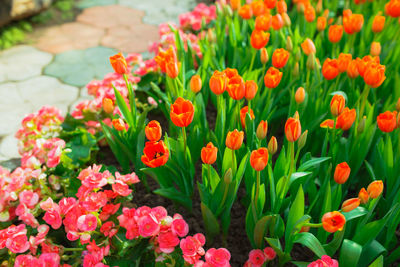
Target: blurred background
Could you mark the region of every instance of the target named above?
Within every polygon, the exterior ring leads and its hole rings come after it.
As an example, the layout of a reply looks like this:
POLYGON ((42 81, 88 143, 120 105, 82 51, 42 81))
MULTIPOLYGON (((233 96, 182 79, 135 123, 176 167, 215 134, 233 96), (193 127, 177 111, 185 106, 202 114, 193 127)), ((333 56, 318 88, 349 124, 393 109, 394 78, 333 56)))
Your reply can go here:
POLYGON ((95 79, 102 79, 104 75, 112 71, 107 58, 117 52, 130 53, 144 53, 145 58, 150 43, 158 40, 158 24, 165 22, 178 23, 178 15, 192 10, 198 2, 208 2, 195 0, 5 0, 0 0, 0 162, 5 166, 13 167, 15 162, 14 158, 18 158, 17 141, 13 136, 19 128, 22 120, 27 114, 37 111, 43 105, 57 106, 64 114, 79 102, 88 98, 85 88, 86 84, 95 79))

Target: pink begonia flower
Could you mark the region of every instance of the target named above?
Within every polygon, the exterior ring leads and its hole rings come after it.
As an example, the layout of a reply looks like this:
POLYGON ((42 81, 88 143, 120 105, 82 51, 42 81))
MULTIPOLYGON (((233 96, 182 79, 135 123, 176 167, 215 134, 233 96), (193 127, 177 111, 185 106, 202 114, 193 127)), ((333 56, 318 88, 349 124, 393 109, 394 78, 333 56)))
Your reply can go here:
POLYGON ((20 203, 25 204, 28 208, 32 209, 38 203, 39 199, 39 195, 36 193, 30 190, 25 190, 19 193, 19 197, 20 203))
POLYGON ((59 254, 55 253, 44 253, 39 256, 39 260, 43 262, 43 266, 50 267, 58 267, 60 263, 60 258, 59 254))
POLYGON ((132 192, 128 185, 123 182, 119 180, 116 180, 114 184, 112 184, 112 188, 114 192, 121 196, 125 196, 125 197, 131 194, 132 192))
POLYGON ((171 229, 174 234, 180 236, 178 237, 183 237, 187 235, 189 231, 189 227, 187 223, 182 219, 177 219, 172 221, 171 229))
POLYGON ((31 267, 42 266, 42 264, 43 262, 36 258, 31 255, 18 255, 15 260, 14 265, 16 267, 31 267))
POLYGON ((138 177, 134 172, 130 174, 122 175, 118 172, 115 173, 115 178, 129 185, 137 183, 141 182, 140 181, 138 177))
POLYGON ((89 232, 94 231, 97 227, 97 219, 95 215, 91 214, 86 214, 88 215, 83 215, 78 218, 77 225, 80 230, 84 232, 89 232))
POLYGON ((171 232, 168 232, 164 233, 160 233, 157 240, 158 240, 160 251, 161 251, 168 254, 168 253, 172 253, 175 249, 176 246, 179 245, 180 240, 179 239, 176 235, 171 232))
POLYGON ((249 260, 252 264, 255 267, 259 267, 263 265, 266 260, 266 255, 265 257, 264 252, 259 249, 254 249, 250 251, 249 256, 249 260))
POLYGON ((315 261, 309 264, 308 267, 338 267, 339 265, 337 260, 333 259, 327 255, 323 255, 321 258, 321 259, 315 261))
POLYGON ((150 214, 139 218, 138 222, 139 230, 139 234, 143 237, 149 237, 154 236, 158 234, 160 229, 160 224, 157 220, 154 215, 150 214))
POLYGON ((158 206, 151 209, 151 214, 154 215, 155 218, 159 221, 160 221, 167 217, 168 213, 166 209, 165 208, 161 206, 158 206))
POLYGON ((210 264, 211 266, 218 267, 229 267, 230 265, 229 261, 231 256, 229 251, 227 249, 223 248, 215 249, 216 248, 212 248, 208 250, 205 255, 206 263, 210 264))
POLYGON ((17 233, 14 234, 8 238, 6 242, 6 246, 11 252, 16 254, 19 253, 23 253, 27 251, 29 249, 30 245, 30 244, 26 235, 26 228, 25 231, 24 231, 17 233))
POLYGON ((266 257, 266 260, 270 261, 274 259, 276 257, 276 253, 274 249, 271 247, 265 247, 263 251, 266 257))

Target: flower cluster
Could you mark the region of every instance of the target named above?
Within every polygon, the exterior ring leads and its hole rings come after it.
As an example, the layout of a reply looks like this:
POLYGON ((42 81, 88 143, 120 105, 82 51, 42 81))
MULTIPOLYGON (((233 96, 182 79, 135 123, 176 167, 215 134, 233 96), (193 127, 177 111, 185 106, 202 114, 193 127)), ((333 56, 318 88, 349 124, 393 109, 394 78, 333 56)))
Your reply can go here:
POLYGON ((265 250, 255 249, 249 252, 249 260, 245 263, 244 267, 261 267, 266 262, 271 261, 276 257, 276 253, 273 248, 269 247, 267 247, 263 249, 265 250))
POLYGON ((183 29, 188 30, 192 30, 197 31, 201 30, 203 21, 207 24, 209 23, 216 18, 216 5, 208 6, 203 3, 200 3, 195 7, 193 11, 185 13, 179 15, 179 19, 180 27, 183 29))

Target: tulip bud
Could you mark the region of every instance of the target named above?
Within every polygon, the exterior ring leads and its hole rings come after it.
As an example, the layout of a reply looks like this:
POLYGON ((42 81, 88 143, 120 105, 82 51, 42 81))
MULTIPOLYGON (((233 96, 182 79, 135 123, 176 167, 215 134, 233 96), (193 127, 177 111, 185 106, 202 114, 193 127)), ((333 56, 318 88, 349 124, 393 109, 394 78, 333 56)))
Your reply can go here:
POLYGON ((284 26, 289 27, 291 26, 291 20, 287 13, 286 12, 281 14, 284 24, 284 26))
POLYGON ((344 184, 347 180, 349 178, 351 169, 350 168, 346 162, 342 162, 336 166, 334 174, 334 179, 336 183, 340 184, 344 184))
POLYGON ((293 45, 292 40, 290 36, 287 36, 286 45, 286 50, 290 51, 291 53, 293 50, 293 45))
POLYGON ((361 204, 366 204, 368 202, 369 198, 368 192, 367 192, 365 188, 362 188, 359 193, 358 196, 358 197, 360 200, 361 204))
POLYGON ((268 130, 268 125, 267 121, 261 120, 258 126, 256 131, 256 135, 259 140, 261 140, 265 138, 266 138, 266 137, 268 130))
POLYGON ((378 42, 372 42, 370 52, 371 56, 379 56, 381 52, 381 44, 378 42))
POLYGON ((365 127, 366 120, 366 116, 363 116, 363 117, 359 124, 357 128, 357 132, 360 134, 364 131, 365 127))
POLYGON ((268 149, 269 153, 273 156, 277 151, 278 150, 278 146, 277 139, 273 136, 272 136, 268 144, 268 149))
POLYGON ((210 27, 207 32, 207 37, 209 42, 211 43, 215 43, 216 41, 216 36, 214 31, 213 31, 210 27))
POLYGON ((332 99, 330 104, 331 110, 332 115, 335 117, 339 116, 344 110, 345 106, 345 98, 341 95, 338 94, 334 95, 332 99))
POLYGON ((248 101, 253 99, 255 96, 258 90, 258 86, 256 82, 252 80, 250 80, 245 82, 245 97, 248 101))
POLYGON ((399 128, 400 126, 400 113, 398 113, 397 118, 397 128, 399 128))
POLYGON ((293 69, 292 73, 294 77, 297 77, 299 74, 299 64, 300 63, 296 62, 293 69))
POLYGON ((400 111, 400 98, 399 98, 396 105, 396 109, 399 113, 400 111))
POLYGON ((113 112, 114 110, 114 106, 113 101, 109 98, 105 97, 107 98, 103 98, 102 104, 103 108, 104 111, 109 114, 113 112))
POLYGON ((230 0, 230 3, 232 10, 237 10, 239 9, 241 5, 241 1, 239 0, 230 0))
POLYGON ((232 176, 232 170, 230 167, 226 172, 224 176, 224 180, 225 184, 229 185, 232 181, 233 180, 232 178, 233 174, 232 176))
POLYGON ((196 75, 192 76, 192 77, 190 81, 190 88, 192 92, 196 93, 200 92, 200 91, 202 87, 202 81, 199 75, 196 75))
POLYGON ((298 148, 299 150, 303 148, 305 145, 307 140, 308 130, 307 130, 303 132, 299 138, 298 143, 298 148))
POLYGON ((316 13, 319 14, 322 12, 323 8, 322 4, 322 0, 319 0, 316 6, 316 13))
POLYGON ((341 208, 342 212, 349 212, 353 210, 359 206, 360 204, 360 199, 358 198, 352 198, 343 202, 342 206, 341 208))
POLYGON ((303 102, 305 98, 305 91, 303 87, 299 87, 296 92, 295 95, 295 100, 297 104, 299 104, 303 103, 303 102))
POLYGON ((305 9, 305 5, 301 2, 297 4, 297 11, 300 13, 304 13, 305 9))
POLYGON ((371 182, 367 189, 368 194, 371 199, 375 199, 379 197, 382 194, 383 190, 383 182, 380 180, 376 181, 371 182))
POLYGON ((296 61, 300 61, 301 59, 302 54, 301 53, 300 49, 298 47, 296 54, 295 55, 295 59, 296 61))
POLYGON ((112 122, 113 125, 116 130, 119 131, 125 130, 125 125, 124 121, 120 118, 118 119, 113 119, 112 122))
POLYGON ((260 59, 262 64, 264 65, 268 62, 269 58, 269 56, 266 48, 264 46, 260 51, 260 59))
POLYGON ((306 65, 308 69, 313 70, 316 68, 316 63, 315 54, 313 53, 309 55, 307 59, 306 65))

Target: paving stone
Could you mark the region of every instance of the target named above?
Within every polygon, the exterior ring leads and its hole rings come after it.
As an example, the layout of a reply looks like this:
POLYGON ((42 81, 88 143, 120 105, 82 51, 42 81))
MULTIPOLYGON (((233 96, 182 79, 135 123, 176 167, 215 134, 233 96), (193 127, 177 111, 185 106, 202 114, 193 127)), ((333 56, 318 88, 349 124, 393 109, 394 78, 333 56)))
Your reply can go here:
POLYGON ((96 6, 105 6, 109 5, 116 4, 117 0, 82 0, 77 3, 77 7, 81 9, 84 9, 96 6))
POLYGON ((33 107, 30 104, 26 103, 22 105, 2 104, 0 104, 0 136, 3 136, 13 134, 20 128, 20 123, 23 118, 28 114, 34 111, 33 107))
POLYGON ((104 75, 112 71, 109 61, 109 57, 115 54, 116 50, 104 47, 95 47, 84 50, 74 50, 63 53, 57 55, 52 63, 45 68, 44 74, 56 77, 60 79, 65 83, 76 86, 82 87, 94 79, 102 79, 104 75))
POLYGON ((40 75, 44 66, 51 62, 53 57, 51 54, 40 51, 33 47, 29 46, 22 45, 20 46, 16 46, 10 49, 0 52, 0 82, 9 81, 19 81, 23 80, 40 75))
POLYGON ((1 166, 11 171, 12 171, 18 167, 21 166, 21 160, 19 158, 9 159, 4 156, 0 155, 0 166, 1 166))
POLYGON ((18 152, 18 140, 13 136, 15 135, 9 135, 5 137, 4 137, 1 142, 0 145, 0 153, 6 157, 7 158, 19 158, 20 156, 18 152))
POLYGON ((36 47, 44 51, 52 53, 60 53, 71 50, 78 49, 84 49, 97 46, 99 43, 101 38, 104 34, 104 30, 87 24, 76 22, 72 22, 70 23, 66 23, 59 26, 49 27, 51 28, 46 29, 38 39, 36 45, 36 47))

